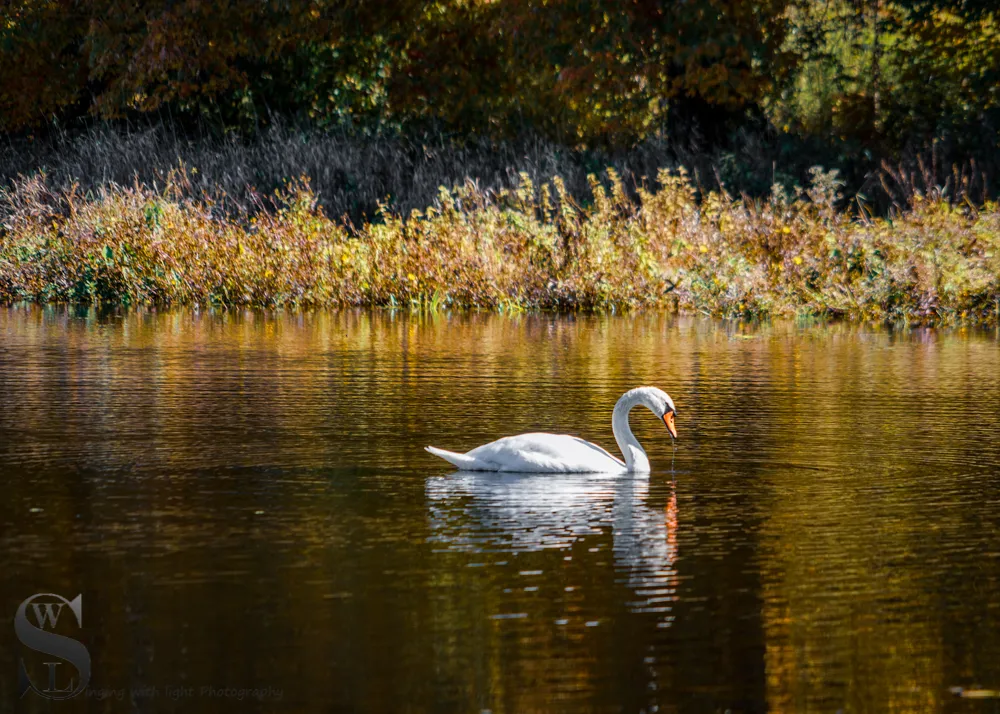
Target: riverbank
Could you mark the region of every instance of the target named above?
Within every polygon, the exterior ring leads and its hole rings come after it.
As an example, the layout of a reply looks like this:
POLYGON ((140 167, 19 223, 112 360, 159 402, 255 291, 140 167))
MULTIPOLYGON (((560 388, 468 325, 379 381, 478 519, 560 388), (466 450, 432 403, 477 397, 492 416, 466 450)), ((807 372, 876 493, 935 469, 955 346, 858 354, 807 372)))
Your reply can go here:
POLYGON ((519 187, 495 192, 479 190, 473 183, 440 192, 435 205, 403 217, 392 212, 356 227, 327 217, 306 181, 293 182, 271 198, 256 197, 241 210, 221 209, 222 198, 191 198, 189 177, 175 171, 161 188, 111 186, 83 196, 78 189, 52 189, 41 175, 17 181, 0 196, 0 301, 74 302, 116 304, 178 304, 334 306, 356 305, 505 310, 601 310, 651 307, 744 318, 802 315, 927 323, 996 323, 1000 314, 1000 208, 955 206, 937 196, 915 196, 910 206, 888 219, 840 209, 835 175, 815 171, 811 188, 793 197, 779 190, 769 200, 757 201, 714 192, 699 196, 685 172, 662 171, 649 187, 629 192, 612 169, 607 187, 592 179, 591 201, 575 201, 558 178, 537 187, 525 175, 519 187))

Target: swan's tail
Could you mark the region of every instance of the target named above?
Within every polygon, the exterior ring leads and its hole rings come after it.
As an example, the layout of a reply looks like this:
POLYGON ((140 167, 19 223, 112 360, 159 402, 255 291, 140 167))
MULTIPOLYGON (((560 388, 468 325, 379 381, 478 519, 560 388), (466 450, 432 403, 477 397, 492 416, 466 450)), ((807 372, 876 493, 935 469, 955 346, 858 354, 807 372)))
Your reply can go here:
POLYGON ((462 454, 430 446, 425 447, 426 451, 451 463, 460 469, 475 469, 477 463, 475 458, 462 454))

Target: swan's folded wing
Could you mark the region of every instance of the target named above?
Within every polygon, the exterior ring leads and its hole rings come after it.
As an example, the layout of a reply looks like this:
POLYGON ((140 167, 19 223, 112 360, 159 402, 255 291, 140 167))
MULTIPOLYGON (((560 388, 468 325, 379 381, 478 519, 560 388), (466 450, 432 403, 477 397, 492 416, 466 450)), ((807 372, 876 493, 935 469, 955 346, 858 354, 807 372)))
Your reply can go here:
POLYGON ((598 452, 615 463, 623 468, 626 466, 625 462, 616 457, 606 450, 598 445, 584 440, 577 437, 571 437, 582 445, 598 452))
POLYGON ((545 433, 530 433, 500 439, 472 450, 465 455, 474 458, 481 468, 506 472, 547 473, 599 473, 619 471, 626 465, 600 447, 573 436, 545 433))

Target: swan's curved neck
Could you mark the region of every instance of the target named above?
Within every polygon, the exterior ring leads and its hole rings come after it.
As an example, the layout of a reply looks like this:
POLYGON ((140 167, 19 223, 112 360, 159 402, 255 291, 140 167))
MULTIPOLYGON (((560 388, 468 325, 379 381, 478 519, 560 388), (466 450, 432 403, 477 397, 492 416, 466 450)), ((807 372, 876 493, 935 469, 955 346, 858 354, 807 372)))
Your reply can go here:
POLYGON ((632 390, 623 394, 614 407, 612 424, 614 436, 622 453, 628 472, 650 472, 650 466, 646 453, 632 432, 629 425, 629 414, 634 407, 644 403, 641 393, 637 390, 632 390))

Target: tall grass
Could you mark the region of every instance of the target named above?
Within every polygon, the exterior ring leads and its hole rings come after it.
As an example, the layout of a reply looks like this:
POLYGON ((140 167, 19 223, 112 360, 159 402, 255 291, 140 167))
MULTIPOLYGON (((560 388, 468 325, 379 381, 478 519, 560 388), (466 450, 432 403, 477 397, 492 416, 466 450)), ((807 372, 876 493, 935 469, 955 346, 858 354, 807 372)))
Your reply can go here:
POLYGON ((992 163, 965 158, 935 142, 890 160, 861 156, 857 147, 824 145, 813 140, 797 140, 768 126, 745 127, 714 143, 704 140, 696 123, 671 127, 671 136, 655 136, 627 149, 578 148, 536 136, 522 136, 519 140, 497 141, 436 133, 374 134, 329 130, 308 124, 292 125, 274 116, 269 124, 251 135, 225 134, 210 125, 182 126, 170 121, 141 124, 114 124, 102 122, 70 131, 55 126, 43 135, 4 136, 0 142, 0 187, 43 171, 50 190, 64 191, 75 185, 83 196, 134 182, 161 188, 171 171, 186 167, 185 198, 199 198, 208 192, 218 200, 217 210, 250 210, 258 193, 270 194, 291 177, 309 176, 312 189, 329 216, 358 222, 375 217, 381 205, 403 216, 433 203, 441 186, 454 186, 471 180, 485 193, 516 189, 525 173, 538 186, 559 176, 573 199, 584 204, 591 200, 588 175, 597 174, 607 183, 606 167, 614 168, 634 197, 633 187, 662 168, 687 168, 700 193, 723 186, 735 193, 766 197, 776 182, 790 190, 808 183, 810 167, 820 164, 847 171, 848 194, 862 193, 881 214, 891 205, 909 205, 917 185, 926 193, 940 186, 951 201, 966 196, 979 205, 992 197, 992 163))
MULTIPOLYGON (((170 122, 129 127, 99 123, 79 132, 54 131, 42 138, 21 137, 0 146, 0 185, 8 185, 22 177, 44 172, 51 190, 66 190, 75 184, 84 196, 118 185, 164 186, 171 171, 186 166, 185 183, 174 186, 186 198, 199 198, 207 193, 217 197, 219 209, 251 210, 257 193, 269 194, 291 177, 306 176, 328 215, 358 222, 375 216, 381 204, 404 216, 435 201, 440 185, 451 186, 471 180, 485 192, 516 188, 525 172, 537 184, 560 175, 571 194, 581 200, 590 192, 586 175, 612 167, 628 180, 645 175, 653 176, 659 167, 678 165, 682 159, 691 166, 695 154, 654 139, 625 152, 579 151, 535 136, 516 141, 453 140, 444 135, 362 135, 291 126, 277 121, 254 136, 221 135, 207 128, 182 134, 170 122)), ((767 179, 771 177, 771 161, 767 160, 767 179)), ((705 175, 716 181, 710 168, 705 175)))
POLYGON ((730 317, 812 315, 932 323, 993 323, 1000 317, 1000 209, 993 203, 978 209, 951 203, 935 192, 914 194, 911 206, 887 219, 874 217, 864 210, 840 211, 837 175, 815 170, 810 188, 793 196, 778 187, 765 201, 731 196, 720 190, 700 195, 684 170, 661 170, 650 184, 630 191, 612 168, 607 187, 591 175, 587 205, 575 199, 559 177, 537 186, 525 172, 513 188, 487 192, 470 181, 449 190, 441 188, 432 206, 403 215, 387 209, 378 221, 354 226, 328 217, 306 179, 294 181, 268 198, 252 193, 238 210, 220 208, 221 197, 195 196, 190 174, 173 171, 157 189, 136 181, 130 187, 111 185, 85 195, 77 188, 53 189, 41 175, 19 180, 0 196, 0 301, 60 301, 120 304, 317 305, 368 305, 425 308, 547 309, 576 310, 663 307, 730 317))

